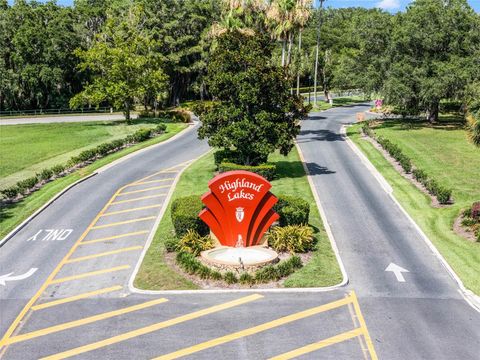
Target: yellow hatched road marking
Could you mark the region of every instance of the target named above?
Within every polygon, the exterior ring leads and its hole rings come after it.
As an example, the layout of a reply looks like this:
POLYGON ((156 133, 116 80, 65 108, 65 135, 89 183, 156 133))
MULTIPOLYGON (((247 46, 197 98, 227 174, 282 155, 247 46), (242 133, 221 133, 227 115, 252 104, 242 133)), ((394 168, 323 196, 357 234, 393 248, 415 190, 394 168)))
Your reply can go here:
POLYGON ((370 356, 372 360, 378 360, 377 354, 376 353, 371 339, 363 316, 361 311, 360 308, 357 297, 354 291, 351 291, 352 302, 360 327, 363 331, 364 336, 370 356))
POLYGON ((47 335, 57 332, 92 323, 98 321, 144 309, 162 303, 169 301, 164 298, 154 300, 120 309, 96 315, 73 321, 60 324, 39 330, 26 333, 11 337, 6 341, 6 344, 18 343, 19 342, 47 335))
POLYGON ((144 248, 141 246, 131 246, 133 247, 128 247, 114 250, 106 252, 99 253, 86 256, 69 259, 66 263, 73 263, 91 259, 101 257, 112 255, 120 253, 138 250, 140 250, 144 248))
POLYGON ((116 226, 126 224, 138 222, 151 220, 157 218, 154 216, 150 216, 148 217, 140 218, 129 220, 101 225, 95 226, 91 228, 93 229, 99 229, 116 226))
POLYGON ((125 237, 137 235, 149 233, 151 231, 147 230, 143 230, 143 231, 132 232, 119 235, 112 236, 84 241, 81 242, 80 245, 87 245, 105 241, 110 240, 112 240, 125 237))
POLYGON ((159 194, 148 196, 141 197, 132 199, 122 200, 110 203, 112 204, 110 205, 120 204, 125 203, 138 201, 146 199, 154 198, 163 197, 167 195, 167 193, 162 193, 164 194, 159 194))
POLYGON ((157 205, 152 205, 135 208, 122 210, 110 212, 103 214, 102 217, 110 216, 119 214, 137 211, 153 208, 158 208, 164 206, 160 204, 155 204, 157 205))
POLYGON ((357 327, 356 329, 349 331, 343 333, 326 339, 291 351, 274 357, 268 360, 287 360, 295 358, 300 356, 320 349, 341 342, 345 341, 358 336, 363 333, 363 329, 357 327))
POLYGON ((118 271, 125 270, 130 268, 130 265, 123 265, 121 266, 113 267, 111 268, 94 271, 75 275, 70 276, 56 279, 54 279, 49 283, 52 284, 56 284, 64 282, 83 278, 102 274, 107 273, 118 271))
POLYGON ((79 347, 43 358, 45 360, 63 359, 114 344, 133 338, 143 335, 171 326, 194 319, 237 306, 256 300, 263 298, 263 296, 258 294, 248 296, 225 303, 217 305, 191 313, 158 323, 122 334, 96 342, 79 347))
POLYGON ((71 302, 79 300, 88 298, 93 296, 107 293, 123 289, 123 287, 119 285, 110 287, 84 293, 69 297, 47 302, 32 306, 31 310, 39 310, 71 302))
POLYGON ((171 185, 163 185, 161 186, 157 186, 149 188, 137 190, 125 192, 119 193, 118 196, 123 196, 125 195, 137 193, 146 192, 153 190, 167 188, 171 187, 171 185))
POLYGON ((351 296, 343 299, 309 309, 283 317, 257 326, 226 335, 222 337, 217 338, 189 347, 161 356, 154 359, 155 360, 175 359, 180 357, 185 356, 213 347, 264 331, 302 319, 330 310, 346 305, 352 301, 351 296))
POLYGON ((135 182, 128 185, 126 186, 128 187, 140 185, 155 183, 158 183, 167 181, 171 181, 175 179, 176 178, 166 178, 162 179, 154 180, 149 181, 135 182))

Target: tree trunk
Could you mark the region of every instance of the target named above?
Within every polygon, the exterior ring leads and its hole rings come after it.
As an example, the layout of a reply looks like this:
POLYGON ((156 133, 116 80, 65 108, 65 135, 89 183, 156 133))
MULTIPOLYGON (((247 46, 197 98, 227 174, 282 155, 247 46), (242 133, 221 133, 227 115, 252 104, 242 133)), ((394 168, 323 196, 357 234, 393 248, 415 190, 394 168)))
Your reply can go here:
POLYGON ((286 42, 284 38, 282 41, 282 53, 281 66, 284 67, 285 65, 285 58, 286 46, 286 42))
POLYGON ((130 117, 130 104, 129 100, 126 100, 124 105, 125 107, 124 112, 126 121, 128 122, 126 123, 130 123, 131 118, 130 117))
POLYGON ((288 52, 287 61, 287 65, 290 65, 291 61, 291 53, 293 41, 293 37, 291 32, 289 35, 289 37, 288 52))
POLYGON ((317 103, 317 85, 318 67, 319 48, 319 43, 317 39, 316 51, 315 56, 315 60, 314 79, 314 107, 316 107, 317 103))
POLYGON ((431 104, 427 110, 427 120, 431 123, 435 123, 438 121, 439 111, 439 103, 437 102, 432 104, 431 104))
POLYGON ((296 91, 298 97, 300 94, 300 78, 301 60, 301 55, 302 37, 302 29, 300 29, 299 32, 299 39, 298 48, 299 58, 299 62, 297 70, 297 89, 296 91))

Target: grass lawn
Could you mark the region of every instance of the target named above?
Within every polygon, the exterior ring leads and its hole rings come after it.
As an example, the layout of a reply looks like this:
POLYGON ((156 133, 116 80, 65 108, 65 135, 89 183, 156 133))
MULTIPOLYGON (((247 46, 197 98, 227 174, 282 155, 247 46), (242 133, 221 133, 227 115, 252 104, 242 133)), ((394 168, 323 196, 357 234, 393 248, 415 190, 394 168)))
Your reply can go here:
MULTIPOLYGON (((287 158, 274 153, 268 160, 277 164, 279 179, 272 181, 272 193, 277 194, 286 194, 301 197, 308 201, 311 205, 310 223, 315 229, 315 235, 318 240, 318 249, 309 263, 286 279, 285 287, 311 287, 330 286, 340 283, 342 276, 335 257, 324 229, 308 182, 296 149, 294 149, 287 158)), ((163 242, 167 235, 173 231, 170 213, 170 202, 169 206, 162 219, 153 241, 145 257, 135 280, 135 286, 142 289, 159 290, 188 289, 195 289, 198 287, 174 271, 165 263, 163 255, 165 250, 163 242)), ((201 195, 208 190, 207 183, 214 175, 215 168, 213 158, 213 153, 211 152, 192 164, 182 175, 177 186, 172 200, 179 197, 195 194, 201 195)))
POLYGON ((480 200, 480 149, 475 147, 467 141, 465 131, 460 125, 453 123, 442 124, 432 127, 422 123, 415 123, 410 127, 405 127, 398 121, 389 121, 374 129, 376 133, 387 138, 401 147, 405 154, 410 157, 415 165, 424 170, 441 184, 453 189, 454 205, 443 208, 433 208, 429 197, 424 194, 399 174, 369 142, 362 140, 359 134, 359 124, 348 128, 348 135, 359 147, 393 187, 395 196, 435 245, 467 287, 480 296, 480 243, 473 243, 458 236, 452 230, 453 222, 462 209, 469 207, 475 201, 480 200))
MULTIPOLYGON (((366 101, 364 97, 362 96, 358 96, 354 95, 356 96, 342 97, 334 98, 333 101, 333 106, 328 103, 322 100, 317 100, 317 106, 311 109, 313 110, 310 111, 315 112, 322 111, 330 109, 336 107, 346 106, 364 102, 366 101)), ((304 102, 306 103, 304 104, 308 104, 308 100, 304 102)), ((311 100, 311 103, 313 107, 313 100, 311 100)))
POLYGON ((107 156, 86 167, 81 169, 65 177, 57 179, 47 184, 39 190, 30 195, 24 199, 16 203, 7 205, 0 207, 0 239, 2 238, 29 216, 63 189, 83 177, 92 173, 97 169, 109 163, 133 152, 168 139, 187 127, 187 125, 182 123, 167 123, 167 128, 166 133, 113 154, 107 156))
POLYGON ((152 128, 156 125, 146 120, 133 120, 133 125, 128 125, 123 121, 93 122, 65 123, 54 123, 0 126, 0 133, 0 183, 0 188, 5 188, 14 184, 18 181, 31 176, 45 168, 64 163, 84 150, 115 139, 123 138, 141 128, 152 128))

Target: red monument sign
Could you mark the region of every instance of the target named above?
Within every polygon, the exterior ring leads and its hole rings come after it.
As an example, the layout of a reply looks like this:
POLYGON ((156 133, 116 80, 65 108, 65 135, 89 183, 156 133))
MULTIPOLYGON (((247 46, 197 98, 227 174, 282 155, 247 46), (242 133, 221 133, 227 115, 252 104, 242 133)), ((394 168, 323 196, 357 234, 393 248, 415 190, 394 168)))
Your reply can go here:
POLYGON ((210 228, 222 245, 227 246, 249 246, 258 245, 266 231, 280 216, 271 209, 278 200, 270 191, 271 185, 267 180, 257 174, 245 171, 229 171, 221 174, 212 179, 208 185, 211 190, 202 196, 202 201, 207 207, 200 212, 199 216, 210 228))

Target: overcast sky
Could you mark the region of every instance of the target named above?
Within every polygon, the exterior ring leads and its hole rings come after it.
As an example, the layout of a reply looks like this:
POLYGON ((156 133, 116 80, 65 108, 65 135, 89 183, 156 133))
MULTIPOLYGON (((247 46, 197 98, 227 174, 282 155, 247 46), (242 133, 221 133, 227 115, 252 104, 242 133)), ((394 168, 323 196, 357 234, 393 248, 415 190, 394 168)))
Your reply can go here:
MULTIPOLYGON (((392 12, 396 12, 402 10, 412 1, 410 0, 326 0, 324 4, 327 6, 336 7, 334 8, 343 7, 350 7, 354 6, 370 8, 373 7, 378 7, 392 12)), ((469 4, 478 12, 480 12, 480 0, 468 0, 469 4)), ((63 5, 69 5, 73 4, 73 0, 57 0, 57 3, 63 5)), ((313 0, 318 4, 320 0, 313 0)), ((14 0, 9 0, 10 5, 14 0)), ((40 2, 45 2, 45 0, 40 0, 40 2)))

